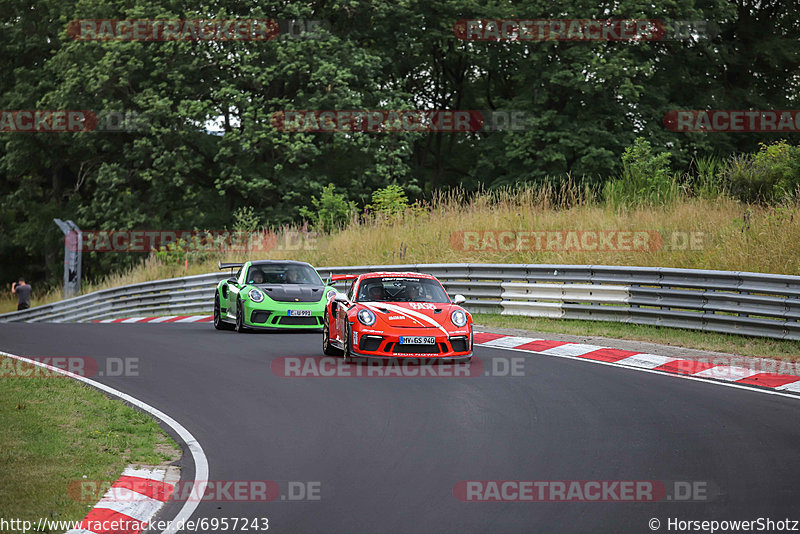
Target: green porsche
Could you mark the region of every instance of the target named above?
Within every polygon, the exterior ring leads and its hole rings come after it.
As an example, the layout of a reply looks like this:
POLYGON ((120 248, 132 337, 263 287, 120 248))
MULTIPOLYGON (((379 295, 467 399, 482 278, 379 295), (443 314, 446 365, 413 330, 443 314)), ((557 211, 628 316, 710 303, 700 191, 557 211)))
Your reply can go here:
POLYGON ((336 294, 336 289, 324 282, 312 266, 304 262, 284 260, 261 260, 242 263, 219 263, 219 269, 239 269, 229 279, 220 281, 216 289, 214 300, 214 327, 219 330, 235 330, 239 332, 251 329, 267 330, 276 329, 322 329, 324 310, 329 298, 336 294))

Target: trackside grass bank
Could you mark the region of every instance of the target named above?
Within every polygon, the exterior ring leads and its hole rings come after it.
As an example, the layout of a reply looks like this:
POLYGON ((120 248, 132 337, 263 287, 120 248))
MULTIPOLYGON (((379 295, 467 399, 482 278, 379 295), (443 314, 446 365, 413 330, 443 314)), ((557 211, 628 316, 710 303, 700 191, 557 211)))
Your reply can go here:
POLYGON ((37 521, 41 518, 60 520, 80 520, 97 501, 81 498, 80 482, 115 481, 127 464, 161 465, 180 458, 179 448, 149 416, 70 378, 41 373, 37 377, 33 367, 0 355, 0 490, 0 518, 37 521))

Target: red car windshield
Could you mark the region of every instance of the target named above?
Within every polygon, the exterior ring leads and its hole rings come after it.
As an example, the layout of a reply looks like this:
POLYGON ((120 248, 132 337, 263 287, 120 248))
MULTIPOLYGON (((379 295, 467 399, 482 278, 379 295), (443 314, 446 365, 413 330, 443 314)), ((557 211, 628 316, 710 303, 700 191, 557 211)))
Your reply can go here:
POLYGON ((360 285, 356 302, 416 302, 449 303, 450 300, 440 283, 436 280, 425 278, 401 277, 389 277, 385 278, 368 278, 363 280, 360 285))

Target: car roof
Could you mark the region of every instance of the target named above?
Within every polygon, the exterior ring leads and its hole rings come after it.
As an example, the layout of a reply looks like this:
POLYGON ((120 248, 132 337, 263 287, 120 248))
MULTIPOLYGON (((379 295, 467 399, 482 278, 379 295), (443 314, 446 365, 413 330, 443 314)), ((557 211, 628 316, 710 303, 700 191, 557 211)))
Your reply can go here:
POLYGON ((375 278, 407 277, 414 278, 436 279, 434 276, 427 274, 415 272, 373 272, 369 273, 361 274, 360 279, 375 278))
POLYGON ((299 265, 310 266, 310 264, 301 261, 291 260, 253 260, 249 263, 254 266, 260 265, 281 264, 292 264, 299 265))

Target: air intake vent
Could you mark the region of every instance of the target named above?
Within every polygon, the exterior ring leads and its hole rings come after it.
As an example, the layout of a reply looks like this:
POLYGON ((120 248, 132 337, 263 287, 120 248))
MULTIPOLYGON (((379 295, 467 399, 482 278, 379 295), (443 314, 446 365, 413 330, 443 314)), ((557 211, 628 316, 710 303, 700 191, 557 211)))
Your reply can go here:
POLYGON ((468 338, 464 336, 458 337, 451 337, 450 340, 451 345, 454 352, 467 352, 469 349, 468 342, 468 338))
POLYGON ((294 325, 317 326, 319 325, 319 321, 317 317, 289 316, 285 316, 280 318, 280 325, 294 325))
POLYGON ((377 351, 383 338, 379 336, 373 336, 365 335, 360 338, 359 344, 359 349, 363 351, 368 351, 372 352, 377 351))
POLYGON ((260 324, 266 323, 269 317, 271 312, 269 311, 256 310, 251 313, 250 321, 253 323, 262 323, 260 324))

